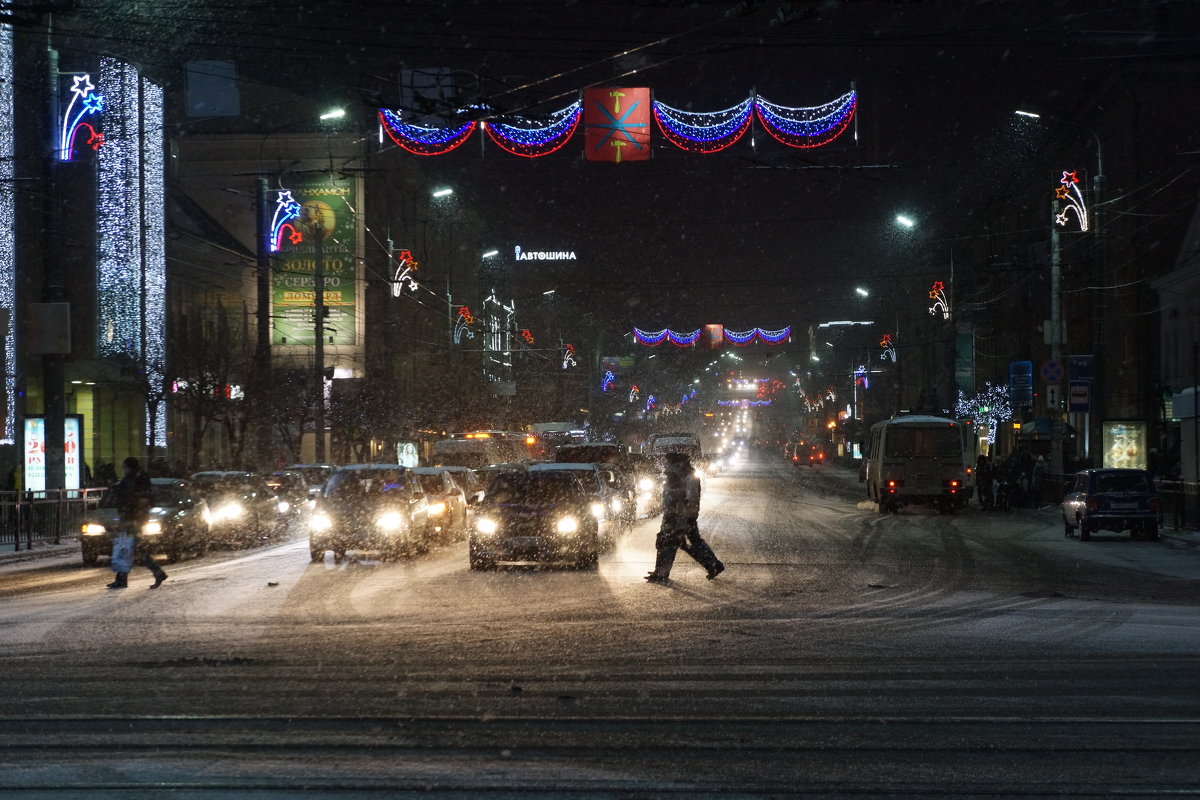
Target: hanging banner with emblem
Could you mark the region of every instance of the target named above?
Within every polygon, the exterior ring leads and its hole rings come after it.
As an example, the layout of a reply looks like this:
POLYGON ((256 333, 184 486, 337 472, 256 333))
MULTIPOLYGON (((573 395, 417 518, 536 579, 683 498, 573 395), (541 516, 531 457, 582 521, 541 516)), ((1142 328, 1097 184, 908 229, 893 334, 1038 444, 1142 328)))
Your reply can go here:
POLYGON ((584 90, 585 158, 590 161, 618 163, 649 160, 650 156, 650 130, 651 100, 649 88, 596 87, 584 90))

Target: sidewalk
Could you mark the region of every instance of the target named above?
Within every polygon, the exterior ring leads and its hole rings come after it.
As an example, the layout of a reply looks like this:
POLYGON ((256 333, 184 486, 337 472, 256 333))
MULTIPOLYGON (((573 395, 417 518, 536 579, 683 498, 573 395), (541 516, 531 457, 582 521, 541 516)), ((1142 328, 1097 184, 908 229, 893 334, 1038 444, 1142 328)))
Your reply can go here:
POLYGON ((21 550, 16 551, 12 543, 0 544, 0 566, 73 554, 78 556, 80 552, 80 544, 77 537, 64 537, 58 545, 48 541, 33 541, 33 550, 27 550, 23 541, 21 550))

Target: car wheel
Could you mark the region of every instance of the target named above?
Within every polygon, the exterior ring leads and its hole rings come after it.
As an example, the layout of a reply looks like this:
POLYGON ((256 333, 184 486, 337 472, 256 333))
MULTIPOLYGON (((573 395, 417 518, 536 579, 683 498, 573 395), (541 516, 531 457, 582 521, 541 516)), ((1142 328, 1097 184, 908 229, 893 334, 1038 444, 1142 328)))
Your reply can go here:
POLYGON ((496 565, 495 561, 475 554, 469 554, 469 569, 472 571, 485 571, 495 569, 496 565))
POLYGON ((340 550, 334 550, 334 563, 341 563, 345 559, 346 555, 346 551, 344 549, 340 550))
POLYGON ((323 562, 325 557, 325 548, 320 548, 310 545, 310 557, 312 562, 323 562))
POLYGON ((1064 535, 1066 538, 1070 538, 1074 535, 1074 530, 1072 526, 1064 518, 1064 535))

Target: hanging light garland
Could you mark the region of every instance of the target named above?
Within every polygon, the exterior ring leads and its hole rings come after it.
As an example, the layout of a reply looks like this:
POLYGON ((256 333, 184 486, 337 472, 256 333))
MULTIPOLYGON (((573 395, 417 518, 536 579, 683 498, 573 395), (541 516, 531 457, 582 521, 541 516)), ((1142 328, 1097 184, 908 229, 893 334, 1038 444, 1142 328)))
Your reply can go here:
POLYGON ((812 148, 826 144, 841 135, 848 126, 855 113, 857 101, 856 92, 851 91, 829 103, 814 107, 786 107, 769 102, 760 97, 755 99, 755 109, 757 116, 767 133, 782 143, 796 148, 812 148))
MULTIPOLYGON (((815 107, 790 107, 773 103, 755 95, 725 109, 709 112, 686 111, 655 100, 652 104, 653 116, 664 138, 677 147, 690 153, 707 154, 719 152, 733 145, 743 137, 755 116, 773 138, 791 147, 814 148, 831 142, 846 130, 856 111, 857 93, 850 91, 833 101, 815 107)), ((519 116, 503 117, 478 123, 473 121, 458 125, 431 127, 405 122, 402 110, 379 109, 381 129, 401 148, 418 155, 442 155, 461 147, 479 126, 498 147, 512 154, 530 158, 543 157, 559 150, 573 137, 582 116, 582 104, 577 101, 540 119, 519 116)))
POLYGON ((531 158, 541 157, 553 153, 566 144, 576 129, 582 114, 582 103, 576 102, 549 115, 547 123, 541 124, 525 118, 514 118, 512 123, 490 121, 482 123, 482 127, 492 141, 506 151, 515 155, 531 158))
POLYGON ((791 326, 776 330, 768 330, 756 327, 748 330, 739 332, 726 329, 724 333, 725 339, 736 346, 743 346, 751 344, 757 340, 767 344, 779 344, 791 338, 791 326))
MULTIPOLYGON (((769 330, 756 327, 745 331, 733 331, 726 329, 723 332, 724 339, 737 346, 744 346, 758 341, 766 344, 777 345, 789 340, 791 335, 791 326, 775 330, 769 330)), ((689 333, 681 333, 668 329, 656 331, 646 331, 635 327, 633 331, 635 339, 640 343, 647 346, 656 346, 667 340, 680 347, 688 347, 694 345, 701 335, 701 328, 689 333)))

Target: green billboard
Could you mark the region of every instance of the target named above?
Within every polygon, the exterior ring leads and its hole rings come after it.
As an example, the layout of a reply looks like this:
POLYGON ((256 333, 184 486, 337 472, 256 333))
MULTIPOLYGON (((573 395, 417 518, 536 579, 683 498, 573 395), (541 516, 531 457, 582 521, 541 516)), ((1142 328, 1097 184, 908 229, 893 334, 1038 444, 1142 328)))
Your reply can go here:
POLYGON ((272 273, 272 342, 276 345, 314 345, 315 272, 319 254, 323 262, 324 278, 324 303, 328 310, 324 325, 327 345, 354 345, 356 341, 357 255, 358 224, 354 209, 358 208, 355 179, 332 179, 326 175, 294 176, 287 181, 291 195, 300 206, 300 214, 293 227, 300 235, 280 236, 272 273))

